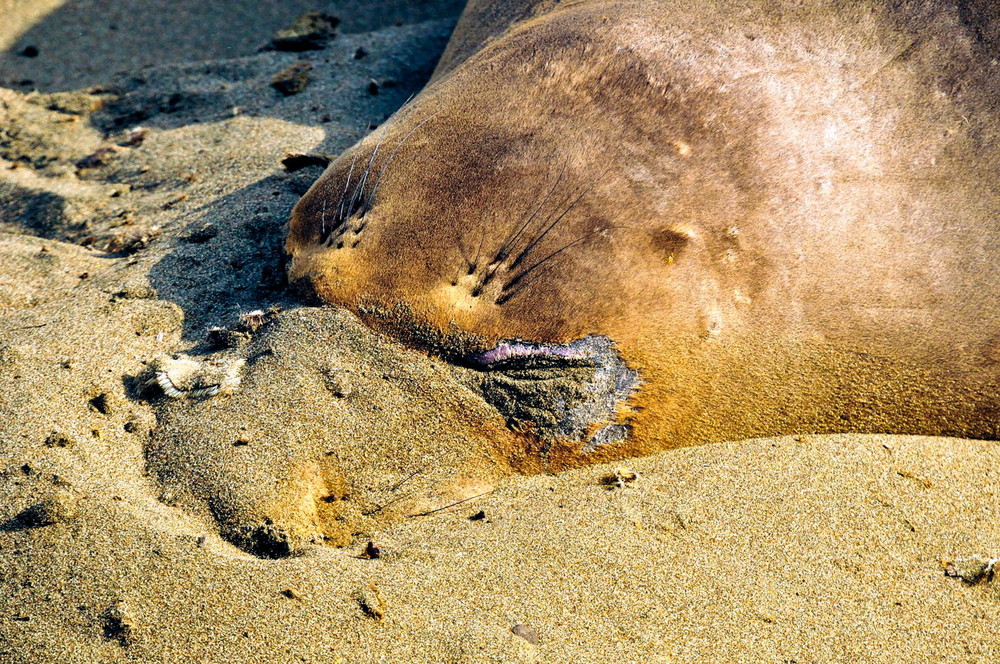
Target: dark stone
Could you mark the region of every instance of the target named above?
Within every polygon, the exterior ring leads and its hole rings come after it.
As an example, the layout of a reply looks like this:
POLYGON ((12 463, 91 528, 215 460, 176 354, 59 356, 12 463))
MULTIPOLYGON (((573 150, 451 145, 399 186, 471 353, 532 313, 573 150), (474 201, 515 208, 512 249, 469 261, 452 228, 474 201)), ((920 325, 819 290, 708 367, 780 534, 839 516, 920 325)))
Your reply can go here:
POLYGON ((304 90, 308 85, 310 81, 310 75, 312 68, 312 64, 307 62, 299 62, 283 70, 276 75, 271 82, 271 86, 285 96, 290 96, 298 93, 304 90))
POLYGON ((184 241, 197 244, 206 242, 217 236, 219 232, 217 226, 211 223, 206 223, 198 228, 190 231, 182 237, 184 241))
POLYGON ((107 393, 103 393, 89 400, 89 405, 102 414, 107 415, 112 414, 112 408, 109 397, 107 393))
POLYGON ((291 26, 279 32, 272 40, 272 47, 280 51, 299 52, 311 50, 320 50, 326 47, 327 42, 336 36, 336 28, 339 24, 339 19, 319 11, 310 11, 299 16, 295 19, 291 26))

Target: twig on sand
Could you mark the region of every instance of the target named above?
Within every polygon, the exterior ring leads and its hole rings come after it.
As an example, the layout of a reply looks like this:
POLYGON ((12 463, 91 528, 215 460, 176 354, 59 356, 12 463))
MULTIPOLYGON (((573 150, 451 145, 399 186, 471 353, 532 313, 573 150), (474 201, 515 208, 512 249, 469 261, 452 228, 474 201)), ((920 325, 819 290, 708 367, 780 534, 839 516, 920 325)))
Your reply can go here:
MULTIPOLYGON (((380 512, 389 506, 406 498, 412 494, 403 494, 373 508, 363 512, 363 516, 371 516, 380 512)), ((395 492, 405 484, 427 468, 427 464, 418 468, 388 489, 389 492, 395 492)))
POLYGON ((409 518, 427 516, 436 513, 481 497, 489 494, 493 492, 493 489, 492 489, 483 493, 460 500, 447 505, 424 512, 416 514, 408 515, 409 518))
POLYGON ((398 482, 389 489, 390 492, 394 492, 400 488, 404 484, 420 473, 428 467, 425 465, 420 467, 414 471, 406 477, 398 482))
POLYGON ((413 494, 403 494, 373 508, 362 512, 362 516, 372 516, 379 513, 386 508, 408 497, 413 494))

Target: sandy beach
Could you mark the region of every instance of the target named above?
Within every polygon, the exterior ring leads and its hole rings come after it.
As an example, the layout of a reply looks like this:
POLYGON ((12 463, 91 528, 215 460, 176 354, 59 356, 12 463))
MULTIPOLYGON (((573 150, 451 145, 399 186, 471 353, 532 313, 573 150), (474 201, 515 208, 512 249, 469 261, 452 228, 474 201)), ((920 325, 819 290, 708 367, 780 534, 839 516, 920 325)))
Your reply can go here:
POLYGON ((314 305, 286 287, 282 246, 289 210, 323 169, 319 155, 336 155, 383 122, 427 81, 461 10, 462 2, 142 2, 130 0, 0 0, 0 592, 0 661, 14 664, 138 662, 775 662, 991 662, 1000 658, 1000 586, 992 571, 1000 550, 1000 448, 992 441, 881 435, 802 436, 721 443, 556 473, 497 445, 510 437, 502 416, 465 385, 458 370, 372 332, 349 312, 314 305), (309 9, 339 19, 315 50, 275 50, 274 36, 309 9), (167 393, 219 383, 224 393, 204 399, 171 399, 167 393))

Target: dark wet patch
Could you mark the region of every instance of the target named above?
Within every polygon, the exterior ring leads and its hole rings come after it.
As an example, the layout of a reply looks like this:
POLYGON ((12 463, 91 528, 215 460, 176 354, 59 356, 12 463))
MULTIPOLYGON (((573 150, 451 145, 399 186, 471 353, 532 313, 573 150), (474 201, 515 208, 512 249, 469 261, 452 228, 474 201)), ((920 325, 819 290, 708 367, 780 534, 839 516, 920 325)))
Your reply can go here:
POLYGON ((0 217, 3 221, 0 227, 7 226, 6 230, 29 233, 48 238, 59 236, 64 230, 67 222, 64 212, 64 199, 56 194, 45 191, 27 189, 8 182, 0 182, 0 217))
POLYGON ((473 369, 464 375, 485 400, 506 416, 510 426, 519 430, 528 429, 544 442, 543 452, 557 441, 580 443, 580 451, 586 453, 624 440, 628 434, 628 427, 615 421, 618 410, 636 391, 640 382, 638 372, 628 367, 615 348, 613 341, 603 336, 591 335, 564 345, 548 345, 511 341, 503 342, 493 349, 469 356, 465 362, 473 369))
POLYGON ((235 545, 254 556, 267 559, 281 559, 301 555, 304 542, 300 541, 283 528, 275 524, 269 519, 265 519, 263 523, 256 526, 242 527, 236 527, 223 530, 223 536, 235 545))

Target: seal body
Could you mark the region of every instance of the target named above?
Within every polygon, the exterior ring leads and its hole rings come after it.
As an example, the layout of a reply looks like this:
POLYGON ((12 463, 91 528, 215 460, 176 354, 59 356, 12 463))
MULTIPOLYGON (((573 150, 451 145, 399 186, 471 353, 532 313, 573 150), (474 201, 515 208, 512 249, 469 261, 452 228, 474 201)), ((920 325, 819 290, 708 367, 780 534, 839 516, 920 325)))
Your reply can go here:
MULTIPOLYGON (((609 339, 628 369, 603 382, 617 399, 614 409, 600 408, 586 435, 545 447, 566 463, 644 453, 680 445, 786 433, 877 432, 1000 438, 1000 302, 1000 8, 986 1, 870 0, 844 4, 765 0, 706 2, 581 0, 574 2, 470 3, 431 83, 393 118, 334 161, 293 210, 287 244, 291 279, 409 343, 484 372, 514 357, 602 361, 573 349, 606 347, 579 339, 609 339), (612 424, 626 435, 592 438, 612 424)), ((519 368, 544 381, 535 365, 519 368)))

